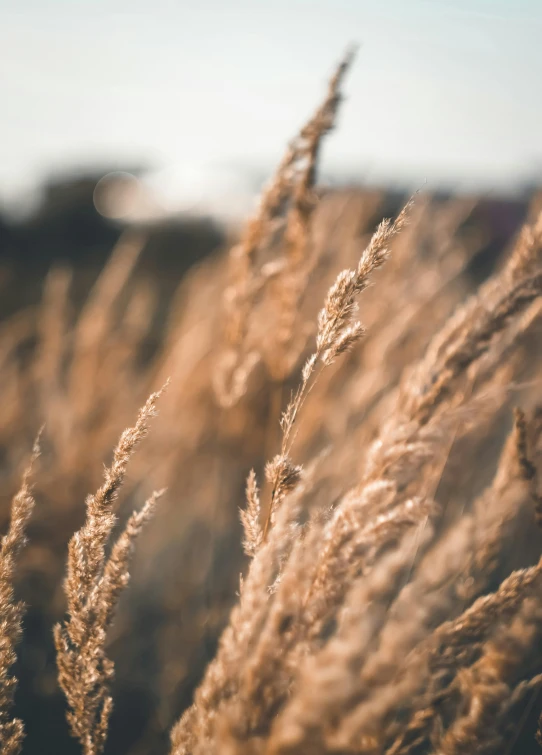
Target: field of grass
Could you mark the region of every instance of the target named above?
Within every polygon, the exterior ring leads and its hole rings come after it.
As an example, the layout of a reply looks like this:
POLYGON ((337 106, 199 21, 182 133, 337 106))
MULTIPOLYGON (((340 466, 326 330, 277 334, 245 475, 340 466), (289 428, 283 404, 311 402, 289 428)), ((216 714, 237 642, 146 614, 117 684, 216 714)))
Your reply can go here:
POLYGON ((539 747, 542 687, 542 197, 533 195, 521 228, 505 223, 506 206, 496 204, 500 227, 483 199, 418 193, 411 198, 367 190, 319 190, 316 170, 322 141, 335 124, 348 57, 334 74, 322 104, 289 146, 255 213, 232 244, 192 266, 164 302, 152 274, 138 268, 146 233, 132 229, 122 235, 84 302, 73 300, 76 270, 54 265, 43 280, 41 299, 0 321, 0 521, 4 535, 0 553, 0 750, 4 754, 230 755, 454 755, 535 753, 539 747))

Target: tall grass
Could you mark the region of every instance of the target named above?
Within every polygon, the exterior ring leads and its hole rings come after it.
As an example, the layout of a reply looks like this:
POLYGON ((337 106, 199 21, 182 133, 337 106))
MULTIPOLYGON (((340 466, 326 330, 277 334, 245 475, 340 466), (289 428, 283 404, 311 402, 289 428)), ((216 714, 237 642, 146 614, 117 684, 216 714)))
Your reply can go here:
POLYGON ((182 281, 167 324, 156 323, 149 284, 136 276, 142 237, 125 235, 79 313, 71 308, 69 271, 51 270, 40 307, 4 323, 0 336, 0 378, 4 399, 0 427, 4 489, 15 494, 0 556, 0 742, 5 753, 80 751, 85 753, 166 751, 171 729, 171 755, 420 754, 526 753, 538 746, 542 675, 542 593, 540 347, 542 300, 542 214, 535 198, 524 229, 490 261, 491 272, 479 286, 473 272, 487 245, 483 227, 472 229, 478 200, 416 197, 382 221, 383 196, 377 192, 321 192, 315 186, 320 143, 334 125, 350 55, 338 66, 322 104, 289 147, 254 216, 232 249, 202 263, 182 281), (36 427, 45 419, 40 469, 26 472, 18 494, 17 473, 36 427), (122 433, 100 486, 98 466, 142 404, 135 425, 122 433), (143 358, 150 329, 160 328, 160 345, 151 358, 143 358), (133 456, 158 402, 160 407, 147 443, 133 456), (28 602, 26 631, 15 590, 28 602), (22 683, 13 709, 16 669, 22 683), (21 661, 13 666, 22 628, 21 661), (84 512, 78 502, 93 487, 84 512), (156 488, 169 488, 158 506, 156 488), (20 559, 20 582, 15 581, 16 557, 20 559), (167 392, 151 393, 170 379, 167 392))

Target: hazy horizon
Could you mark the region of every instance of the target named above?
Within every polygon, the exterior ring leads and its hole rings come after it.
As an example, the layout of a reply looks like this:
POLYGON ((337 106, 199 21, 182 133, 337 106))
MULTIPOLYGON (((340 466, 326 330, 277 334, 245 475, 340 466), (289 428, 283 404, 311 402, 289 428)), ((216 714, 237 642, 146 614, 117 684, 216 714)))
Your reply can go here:
POLYGON ((337 128, 326 144, 322 169, 323 176, 342 175, 368 182, 423 182, 499 189, 542 177, 541 103, 535 88, 542 70, 542 4, 532 0, 389 0, 378 3, 348 0, 205 1, 198 3, 132 0, 48 1, 28 0, 23 7, 4 1, 0 6, 0 35, 5 63, 0 86, 4 109, 0 187, 0 203, 22 200, 47 176, 79 167, 147 165, 154 170, 149 183, 167 207, 230 199, 270 171, 284 147, 322 96, 328 76, 350 42, 361 46, 345 86, 346 96, 337 128))

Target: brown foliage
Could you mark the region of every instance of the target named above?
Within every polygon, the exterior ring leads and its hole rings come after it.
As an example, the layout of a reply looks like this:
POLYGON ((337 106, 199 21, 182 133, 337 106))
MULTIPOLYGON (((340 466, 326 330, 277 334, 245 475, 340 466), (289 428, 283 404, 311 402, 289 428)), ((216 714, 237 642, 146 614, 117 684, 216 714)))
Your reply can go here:
POLYGON ((338 68, 321 107, 292 143, 255 216, 230 254, 207 260, 188 274, 170 304, 168 322, 157 320, 154 284, 137 273, 142 237, 124 235, 85 303, 72 302, 70 272, 54 268, 45 282, 43 302, 3 323, 0 332, 0 380, 4 399, 0 422, 1 471, 7 496, 15 495, 0 557, 0 739, 5 753, 19 753, 25 717, 27 752, 72 752, 60 734, 66 695, 69 730, 87 755, 110 751, 135 755, 166 748, 171 726, 171 755, 401 754, 522 753, 534 747, 542 678, 541 507, 540 318, 542 311, 542 218, 534 200, 527 226, 493 263, 481 285, 473 272, 488 246, 489 229, 478 222, 479 199, 420 196, 382 221, 386 197, 377 191, 316 192, 315 171, 322 138, 333 125, 349 57, 338 68), (43 419, 42 463, 35 475, 36 510, 16 581, 14 570, 33 503, 27 472, 19 494, 16 471, 43 419), (21 646, 19 707, 13 712, 15 646, 21 635, 21 609, 14 592, 19 589, 30 607, 21 646), (148 441, 132 459, 159 396, 149 391, 171 377, 148 441), (136 424, 122 434, 100 485, 100 463, 142 404, 136 424), (167 487, 169 491, 151 523, 158 493, 141 505, 149 490, 167 487), (83 512, 80 503, 87 489, 97 489, 83 512), (241 556, 240 510, 247 561, 241 556), (49 637, 55 623, 56 664, 49 637))

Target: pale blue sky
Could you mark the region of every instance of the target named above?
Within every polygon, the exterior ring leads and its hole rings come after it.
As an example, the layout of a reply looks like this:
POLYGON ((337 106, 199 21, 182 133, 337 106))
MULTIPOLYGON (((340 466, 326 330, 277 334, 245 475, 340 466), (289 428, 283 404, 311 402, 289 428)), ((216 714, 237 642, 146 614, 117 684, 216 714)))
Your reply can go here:
POLYGON ((339 129, 328 139, 323 169, 329 173, 339 170, 361 179, 481 182, 489 188, 499 188, 523 178, 542 178, 542 0, 199 0, 17 0, 0 0, 1 98, 0 201, 22 194, 51 171, 78 165, 145 162, 161 168, 156 181, 182 201, 219 183, 224 191, 243 182, 245 174, 270 169, 286 143, 318 101, 335 62, 351 41, 362 45, 348 81, 339 129))

